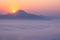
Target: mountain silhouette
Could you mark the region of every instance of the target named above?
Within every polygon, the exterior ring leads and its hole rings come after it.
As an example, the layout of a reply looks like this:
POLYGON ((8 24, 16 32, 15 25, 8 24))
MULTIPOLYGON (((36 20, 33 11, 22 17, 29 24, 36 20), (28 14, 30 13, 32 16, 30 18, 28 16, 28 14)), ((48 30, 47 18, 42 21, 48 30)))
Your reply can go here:
POLYGON ((20 15, 19 16, 21 15, 24 16, 28 14, 28 13, 23 10, 18 10, 17 12, 16 10, 16 15, 20 15))
POLYGON ((34 14, 30 14, 23 10, 19 10, 14 13, 16 14, 11 15, 13 14, 1 15, 0 14, 0 19, 44 19, 44 20, 48 18, 45 16, 40 15, 40 16, 34 14))

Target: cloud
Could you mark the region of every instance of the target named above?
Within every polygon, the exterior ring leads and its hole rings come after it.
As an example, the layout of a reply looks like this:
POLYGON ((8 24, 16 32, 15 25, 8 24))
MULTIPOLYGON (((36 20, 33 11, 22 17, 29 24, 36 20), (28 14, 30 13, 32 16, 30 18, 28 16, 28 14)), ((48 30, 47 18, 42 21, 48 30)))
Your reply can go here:
POLYGON ((0 20, 0 40, 60 40, 60 22, 59 21, 51 21, 51 20, 50 21, 42 21, 40 20, 40 21, 33 20, 33 21, 32 20, 31 21, 29 20, 27 21, 27 20, 19 20, 17 21, 16 20, 15 21, 14 20, 12 21, 12 20, 8 20, 8 21, 7 20, 4 20, 4 21, 3 20, 0 20), (3 21, 3 22, 2 22, 3 21), (13 22, 13 23, 12 23, 13 22))
POLYGON ((60 40, 60 30, 59 32, 60 28, 60 27, 53 27, 45 28, 41 29, 31 28, 30 29, 26 27, 27 28, 22 27, 22 28, 8 27, 0 27, 0 40, 60 40))

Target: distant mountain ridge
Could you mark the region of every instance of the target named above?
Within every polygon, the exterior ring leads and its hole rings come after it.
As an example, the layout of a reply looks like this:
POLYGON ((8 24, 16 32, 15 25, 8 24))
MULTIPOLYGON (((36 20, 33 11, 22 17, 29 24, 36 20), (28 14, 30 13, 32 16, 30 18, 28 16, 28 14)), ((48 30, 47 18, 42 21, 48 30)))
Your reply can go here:
POLYGON ((39 15, 41 16, 33 14, 29 14, 23 10, 18 10, 15 14, 11 15, 13 14, 1 15, 0 14, 0 19, 41 19, 39 20, 43 19, 41 20, 49 19, 45 16, 39 15))

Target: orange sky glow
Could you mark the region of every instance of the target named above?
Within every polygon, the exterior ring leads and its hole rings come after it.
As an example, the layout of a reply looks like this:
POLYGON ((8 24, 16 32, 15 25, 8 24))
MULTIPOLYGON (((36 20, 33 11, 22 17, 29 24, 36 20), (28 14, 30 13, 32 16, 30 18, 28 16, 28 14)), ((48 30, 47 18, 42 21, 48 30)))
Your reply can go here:
POLYGON ((54 11, 59 11, 60 9, 60 0, 0 0, 0 10, 2 10, 8 13, 10 13, 14 11, 12 10, 18 11, 16 10, 22 9, 27 11, 28 12, 38 12, 42 11, 40 12, 51 11, 49 10, 54 11))

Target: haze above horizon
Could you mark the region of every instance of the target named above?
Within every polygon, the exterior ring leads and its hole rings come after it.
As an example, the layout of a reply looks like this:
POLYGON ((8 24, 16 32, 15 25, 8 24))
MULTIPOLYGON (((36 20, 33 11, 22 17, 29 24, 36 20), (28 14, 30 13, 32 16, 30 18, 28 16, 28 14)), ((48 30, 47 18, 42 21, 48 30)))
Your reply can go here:
POLYGON ((57 15, 58 16, 59 15, 60 17, 60 0, 0 0, 0 12, 3 13, 1 12, 5 13, 4 12, 8 13, 15 12, 18 10, 22 9, 30 13, 36 14, 41 15, 39 14, 48 15, 57 15))

